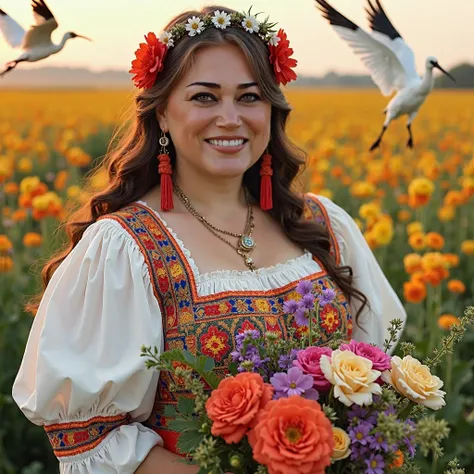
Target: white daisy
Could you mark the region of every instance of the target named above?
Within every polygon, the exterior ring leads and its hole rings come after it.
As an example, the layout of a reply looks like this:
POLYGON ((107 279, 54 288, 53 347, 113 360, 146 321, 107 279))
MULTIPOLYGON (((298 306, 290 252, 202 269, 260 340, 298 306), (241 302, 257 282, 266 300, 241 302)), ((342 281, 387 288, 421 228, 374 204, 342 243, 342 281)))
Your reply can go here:
POLYGON ((272 46, 277 46, 280 41, 280 36, 279 38, 276 34, 272 34, 268 41, 268 43, 272 46))
POLYGON ((251 15, 246 15, 246 16, 242 22, 242 26, 246 29, 245 30, 251 33, 258 32, 259 30, 259 23, 255 16, 251 15))
POLYGON ((194 17, 188 19, 188 23, 186 25, 186 30, 188 31, 188 35, 191 36, 195 36, 196 34, 200 34, 204 29, 204 24, 199 17, 193 16, 194 17))
POLYGON ((161 42, 165 44, 170 48, 174 46, 174 41, 172 36, 173 35, 165 31, 163 31, 160 36, 159 38, 161 42))
POLYGON ((231 16, 223 11, 216 10, 212 19, 212 23, 214 24, 216 28, 219 28, 224 29, 231 24, 231 16))

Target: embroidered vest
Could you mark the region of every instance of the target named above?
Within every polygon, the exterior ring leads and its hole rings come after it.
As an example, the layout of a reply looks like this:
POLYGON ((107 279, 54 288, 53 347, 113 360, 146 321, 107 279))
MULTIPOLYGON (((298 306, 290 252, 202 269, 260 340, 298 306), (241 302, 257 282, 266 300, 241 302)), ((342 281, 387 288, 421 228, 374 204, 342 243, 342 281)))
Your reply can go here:
MULTIPOLYGON (((165 350, 182 349, 212 357, 215 361, 217 372, 224 376, 230 358, 230 353, 235 350, 235 334, 248 329, 257 329, 262 333, 268 331, 277 332, 283 338, 287 338, 289 327, 298 328, 293 318, 283 312, 283 304, 286 300, 299 297, 295 291, 298 281, 270 291, 229 291, 203 296, 198 295, 192 269, 173 236, 153 211, 138 203, 134 203, 119 211, 103 218, 114 218, 129 232, 141 250, 148 268, 155 295, 159 303, 163 320, 165 350)), ((352 321, 347 302, 342 292, 324 270, 304 278, 315 283, 316 292, 331 288, 337 293, 333 303, 325 306, 319 317, 319 327, 321 334, 320 344, 324 344, 337 329, 351 339, 352 321)), ((144 424, 153 429, 163 438, 166 448, 176 453, 177 433, 168 429, 163 407, 169 404, 176 404, 177 393, 170 391, 170 384, 179 383, 168 373, 161 372, 159 379, 155 403, 150 417, 144 424)), ((328 216, 323 206, 314 195, 308 194, 305 198, 305 218, 314 220, 328 228, 331 242, 331 251, 338 264, 340 259, 338 244, 331 228, 328 216)))

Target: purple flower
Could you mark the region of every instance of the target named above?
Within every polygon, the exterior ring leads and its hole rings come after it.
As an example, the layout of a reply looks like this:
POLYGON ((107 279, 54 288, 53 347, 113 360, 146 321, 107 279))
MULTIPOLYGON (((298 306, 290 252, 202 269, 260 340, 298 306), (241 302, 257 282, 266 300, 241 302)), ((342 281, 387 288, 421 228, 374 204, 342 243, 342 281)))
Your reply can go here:
POLYGON ((380 450, 387 452, 389 451, 389 447, 387 442, 384 436, 380 433, 376 433, 373 437, 373 439, 369 447, 373 450, 378 451, 382 451, 380 450))
POLYGON ((284 302, 283 307, 284 311, 289 314, 294 315, 295 313, 299 307, 299 306, 297 301, 292 299, 284 302))
POLYGON ((293 362, 296 358, 299 351, 298 349, 292 349, 289 355, 282 355, 279 357, 278 364, 279 368, 284 369, 282 370, 287 370, 293 366, 293 362))
POLYGON ((359 444, 363 446, 369 446, 372 441, 373 441, 373 437, 369 435, 370 431, 373 429, 373 425, 369 423, 365 422, 361 422, 360 424, 355 427, 349 429, 349 436, 353 444, 359 444))
POLYGON ((298 284, 296 288, 296 292, 303 296, 311 293, 313 289, 313 285, 310 281, 306 280, 301 280, 298 284))
POLYGON ((246 339, 253 340, 255 341, 261 337, 260 332, 257 330, 246 330, 236 335, 236 338, 235 336, 237 346, 241 348, 246 339))
POLYGON ((297 367, 292 367, 285 373, 280 372, 273 375, 270 379, 270 381, 276 391, 277 398, 288 397, 294 395, 303 395, 313 387, 313 377, 306 375, 297 367))
POLYGON ((374 369, 382 372, 386 370, 390 370, 391 366, 391 357, 379 348, 371 345, 364 342, 359 342, 352 339, 349 344, 344 344, 340 346, 340 350, 345 351, 350 351, 359 356, 363 357, 372 361, 373 366, 371 367, 374 369))
POLYGON ((358 406, 354 404, 351 408, 351 410, 347 413, 348 419, 351 423, 352 424, 356 424, 364 420, 368 414, 368 410, 365 408, 358 406))
POLYGON ((314 303, 315 299, 313 295, 311 294, 308 294, 304 295, 300 303, 299 307, 300 307, 306 310, 312 310, 314 307, 314 303))
POLYGON ((309 318, 304 309, 300 307, 296 311, 294 315, 295 316, 295 320, 298 326, 309 326, 309 318))
POLYGON ((382 455, 378 454, 376 455, 372 453, 369 458, 370 459, 364 460, 368 467, 365 471, 365 474, 384 474, 384 470, 385 464, 382 455))
POLYGON ((334 290, 332 289, 326 289, 322 291, 322 295, 319 298, 320 305, 324 307, 325 306, 333 301, 336 295, 334 290))

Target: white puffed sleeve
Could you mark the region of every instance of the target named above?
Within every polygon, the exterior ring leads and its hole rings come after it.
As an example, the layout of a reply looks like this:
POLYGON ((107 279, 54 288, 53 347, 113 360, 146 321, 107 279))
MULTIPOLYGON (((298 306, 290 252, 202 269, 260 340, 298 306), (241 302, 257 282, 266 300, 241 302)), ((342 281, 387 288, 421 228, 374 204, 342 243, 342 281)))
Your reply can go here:
POLYGON ((13 387, 13 398, 23 412, 33 423, 44 426, 60 464, 60 472, 66 474, 133 473, 156 444, 162 444, 162 440, 155 432, 141 424, 151 413, 158 380, 158 372, 145 369, 145 360, 140 355, 142 345, 162 347, 163 335, 160 309, 154 294, 144 259, 133 238, 113 219, 104 219, 91 225, 73 250, 57 269, 48 285, 33 323, 22 362, 13 387))
MULTIPOLYGON (((354 287, 361 291, 368 299, 370 309, 366 306, 359 316, 358 325, 354 321, 353 330, 353 338, 358 341, 363 341, 369 343, 375 343, 378 347, 383 347, 384 340, 389 337, 388 330, 391 320, 400 318, 405 326, 407 316, 403 305, 387 279, 373 253, 356 223, 347 212, 328 198, 321 196, 317 196, 324 206, 329 216, 331 225, 340 248, 341 265, 348 265, 352 267, 354 280, 354 287)), ((350 306, 351 315, 355 315, 360 307, 360 302, 353 299, 350 306)))

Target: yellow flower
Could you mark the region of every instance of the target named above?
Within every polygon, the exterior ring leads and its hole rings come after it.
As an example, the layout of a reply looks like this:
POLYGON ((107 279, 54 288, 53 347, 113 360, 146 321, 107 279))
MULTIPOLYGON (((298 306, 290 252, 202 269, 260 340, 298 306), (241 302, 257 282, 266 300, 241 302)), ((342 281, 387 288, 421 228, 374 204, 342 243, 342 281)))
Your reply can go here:
POLYGON ((411 234, 409 238, 409 245, 415 250, 423 250, 426 246, 426 239, 425 235, 421 232, 416 232, 412 234, 411 234))
POLYGON ((408 221, 411 217, 412 215, 410 211, 406 210, 400 210, 398 213, 398 219, 400 222, 404 222, 408 221))
POLYGON ((374 224, 371 232, 375 239, 378 245, 388 245, 392 241, 394 233, 393 225, 391 219, 383 218, 374 224))
POLYGON ((72 185, 68 187, 66 192, 69 199, 76 199, 81 193, 82 191, 79 185, 72 185))
POLYGON ((350 189, 351 194, 355 197, 364 198, 368 197, 373 196, 376 190, 375 186, 371 183, 366 181, 358 181, 353 184, 350 189))
POLYGON ((380 206, 378 203, 374 202, 370 202, 362 205, 359 210, 359 216, 364 220, 373 222, 374 221, 381 215, 381 211, 380 206))
POLYGON ((28 158, 23 158, 18 161, 17 166, 18 171, 22 173, 29 173, 33 170, 33 165, 30 159, 28 158))
POLYGON ((332 200, 334 194, 332 190, 325 188, 323 189, 321 189, 318 194, 322 196, 326 197, 332 200))
POLYGON ((7 182, 9 183, 5 183, 4 188, 5 194, 10 195, 14 195, 18 193, 19 187, 17 183, 13 182, 7 182))
POLYGON ((415 221, 410 223, 407 226, 407 232, 409 236, 415 233, 422 232, 424 231, 422 222, 415 221))
POLYGON ((38 186, 40 184, 40 180, 39 177, 35 176, 31 176, 23 179, 20 183, 20 192, 23 194, 28 194, 35 190, 38 186))
POLYGON ((441 207, 440 207, 437 214, 440 221, 444 222, 451 221, 454 219, 455 215, 455 208, 452 206, 445 205, 441 207))
POLYGON ((433 183, 429 178, 420 177, 412 180, 408 187, 408 194, 412 196, 431 196, 435 188, 433 183))
POLYGON ((342 460, 346 458, 351 454, 350 445, 350 439, 347 433, 342 429, 337 427, 333 427, 333 436, 335 444, 332 456, 331 457, 333 461, 342 460))
POLYGON ((417 254, 412 253, 406 255, 403 260, 404 264, 405 270, 408 274, 412 274, 416 271, 417 271, 421 268, 421 264, 422 258, 421 256, 417 254))
POLYGON ((401 394, 413 402, 434 410, 442 408, 445 404, 444 396, 445 392, 441 390, 444 382, 436 376, 432 375, 429 368, 416 359, 409 355, 402 359, 397 356, 392 356, 391 363, 392 370, 384 372, 382 375, 383 380, 391 385, 401 394))
POLYGON ((320 366, 323 373, 327 380, 329 380, 334 387, 334 397, 346 406, 350 406, 355 403, 360 406, 372 404, 374 394, 381 394, 382 390, 379 384, 375 383, 382 372, 372 369, 372 361, 348 351, 334 350, 330 357, 323 355, 320 361, 320 366))
POLYGON ((474 240, 466 240, 462 242, 461 247, 461 252, 467 255, 474 255, 474 240))

